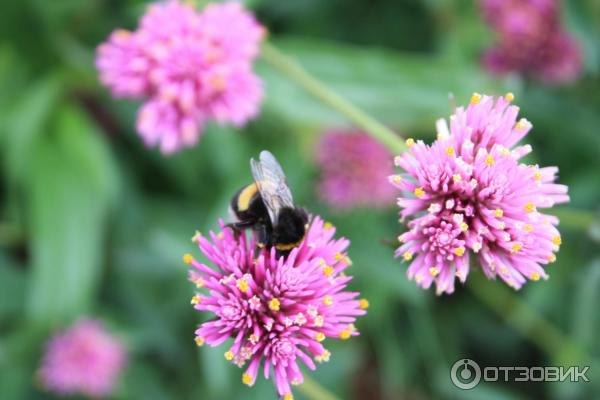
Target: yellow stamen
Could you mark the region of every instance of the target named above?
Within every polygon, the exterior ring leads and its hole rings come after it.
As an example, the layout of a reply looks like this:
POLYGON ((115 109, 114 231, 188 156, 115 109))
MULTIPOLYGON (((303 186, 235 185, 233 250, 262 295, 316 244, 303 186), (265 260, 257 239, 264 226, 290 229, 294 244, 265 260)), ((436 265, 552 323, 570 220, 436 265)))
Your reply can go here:
POLYGON ((114 35, 115 39, 125 39, 131 36, 131 32, 127 30, 123 29, 119 29, 115 31, 113 35, 114 35))
POLYGON ((197 288, 202 288, 204 286, 204 282, 202 278, 197 278, 194 282, 197 288))
POLYGON ((333 304, 333 300, 332 296, 328 295, 323 298, 323 304, 327 306, 331 306, 333 304))
POLYGON ((523 228, 523 230, 527 233, 531 233, 533 230, 533 226, 530 224, 525 224, 523 228))
POLYGON ((241 278, 236 281, 236 285, 239 290, 243 292, 245 292, 249 289, 249 285, 245 278, 241 278))
POLYGON ((294 400, 294 396, 290 393, 283 395, 283 400, 294 400))
POLYGON ((463 222, 460 225, 460 230, 464 232, 468 231, 469 227, 467 223, 463 222))
POLYGON ((537 169, 534 173, 534 180, 537 182, 541 182, 542 178, 541 172, 538 170, 537 169))
POLYGON ((465 247, 464 246, 460 246, 460 247, 454 249, 454 254, 460 257, 464 255, 465 251, 465 247))
POLYGON ((202 300, 202 298, 198 295, 194 295, 191 300, 190 302, 192 305, 196 305, 200 303, 202 300))
POLYGON ((513 93, 511 92, 509 92, 504 96, 506 101, 511 102, 513 101, 515 97, 513 93))
POLYGON ((324 323, 324 317, 320 315, 319 315, 315 317, 314 321, 314 325, 317 327, 322 327, 324 323))
POLYGON ((528 213, 534 212, 536 209, 535 205, 533 203, 529 202, 530 203, 526 203, 524 207, 525 212, 528 213))
POLYGON ((324 350, 321 354, 315 357, 315 360, 320 363, 327 362, 330 360, 331 353, 327 350, 324 350))
POLYGON ((562 244, 562 240, 560 236, 554 236, 552 239, 552 243, 556 245, 556 246, 560 246, 562 244))
POLYGON ((369 308, 369 301, 366 299, 360 299, 359 302, 359 308, 364 310, 369 308))
POLYGON ((421 187, 416 187, 414 191, 414 195, 419 198, 422 198, 425 194, 425 192, 423 188, 421 187))
POLYGON ((522 244, 518 243, 514 243, 511 248, 511 251, 514 253, 518 253, 522 248, 522 244))
POLYGON ((540 278, 540 274, 536 272, 532 272, 530 276, 530 279, 533 281, 538 281, 540 278))
POLYGON ((480 93, 474 92, 470 100, 470 103, 474 105, 478 104, 480 101, 482 97, 480 93))
POLYGON ((249 374, 248 373, 244 373, 242 377, 242 380, 243 384, 248 385, 246 386, 251 386, 253 382, 253 377, 249 374))
POLYGON ((446 154, 449 156, 453 156, 455 153, 455 149, 451 146, 446 149, 446 154))
POLYGON ((320 342, 324 341, 326 337, 324 333, 323 332, 319 332, 315 335, 315 339, 319 342, 320 342))
POLYGON ((204 345, 205 341, 205 339, 204 338, 200 336, 196 336, 194 340, 195 340, 196 345, 200 347, 204 345))
POLYGON ((183 262, 188 265, 192 263, 193 259, 193 256, 191 254, 187 253, 183 255, 183 262))
POLYGON ((209 85, 216 91, 222 91, 226 88, 227 84, 227 82, 225 78, 221 75, 215 75, 211 77, 210 77, 208 81, 209 85))
POLYGON ((412 259, 413 255, 410 251, 407 251, 403 253, 403 256, 404 260, 408 261, 412 259))
POLYGON ((334 257, 335 261, 339 261, 338 262, 344 259, 344 255, 343 254, 338 252, 339 253, 336 253, 334 257))
POLYGON ((495 162, 495 161, 492 155, 488 155, 485 159, 485 164, 489 166, 492 166, 495 162))
POLYGON ((401 175, 396 175, 392 178, 394 183, 399 184, 403 181, 403 179, 401 175))
POLYGON ((329 222, 325 222, 324 224, 324 228, 325 230, 329 230, 333 228, 333 224, 329 222))
POLYGON ((515 125, 515 128, 519 130, 524 129, 525 129, 528 123, 528 122, 525 118, 521 118, 515 125))
POLYGON ((453 177, 453 181, 456 182, 461 182, 462 178, 460 174, 454 174, 453 177))
POLYGON ((334 272, 334 271, 333 267, 329 266, 325 266, 323 269, 323 272, 325 276, 331 276, 334 272))
POLYGON ((438 275, 440 271, 439 268, 435 267, 432 267, 429 269, 429 273, 434 277, 438 275))
POLYGON ((269 308, 273 311, 279 311, 280 309, 280 301, 276 298, 274 298, 269 301, 269 308))
POLYGON ((551 262, 551 263, 556 261, 556 255, 554 254, 550 254, 548 257, 549 262, 551 262))
POLYGON ((195 233, 194 235, 191 239, 192 242, 198 242, 199 240, 202 236, 202 235, 199 231, 195 231, 195 233))
POLYGON ((414 139, 410 138, 408 138, 405 143, 408 148, 411 148, 415 143, 414 139))
POLYGON ((228 351, 224 353, 224 356, 227 361, 232 361, 234 358, 234 353, 232 351, 228 351))
POLYGON ((349 339, 351 336, 351 332, 349 330, 345 329, 346 330, 341 331, 339 335, 340 339, 345 340, 349 339))
POLYGON ((498 219, 499 218, 503 217, 503 210, 499 208, 495 210, 495 215, 498 219))

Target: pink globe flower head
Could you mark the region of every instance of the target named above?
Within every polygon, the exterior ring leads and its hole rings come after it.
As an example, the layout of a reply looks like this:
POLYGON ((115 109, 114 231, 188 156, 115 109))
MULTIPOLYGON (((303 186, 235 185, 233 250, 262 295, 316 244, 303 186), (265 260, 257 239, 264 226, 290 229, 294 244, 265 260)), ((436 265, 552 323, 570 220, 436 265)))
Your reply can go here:
POLYGON ((523 164, 519 160, 531 151, 530 145, 515 146, 531 129, 531 123, 523 118, 517 121, 518 107, 510 104, 514 96, 510 93, 497 99, 474 94, 467 109, 460 107, 450 119, 449 129, 445 120, 438 121, 438 139, 431 145, 408 139, 409 150, 396 158, 396 164, 406 173, 390 176, 390 182, 403 193, 398 200, 402 220, 408 220, 408 231, 399 236, 400 245, 395 254, 410 262, 407 275, 425 289, 435 283, 437 294, 454 292, 455 277, 464 283, 470 270, 469 261, 470 253, 474 256, 488 278, 500 278, 515 289, 519 289, 528 279, 535 281, 548 276, 543 266, 554 261, 562 240, 556 227, 559 219, 540 210, 569 200, 566 186, 554 183, 558 168, 523 164))
POLYGON ((188 277, 200 291, 190 301, 196 310, 213 314, 216 318, 202 324, 196 331, 195 341, 199 345, 217 346, 229 340, 228 348, 224 355, 225 359, 246 370, 242 376, 243 383, 252 387, 261 369, 267 380, 272 374, 278 394, 285 400, 293 399, 290 385, 302 384, 303 376, 299 366, 300 361, 312 370, 316 368, 315 362, 327 362, 331 356, 322 343, 326 338, 348 339, 359 334, 354 325, 356 316, 365 314, 369 302, 357 298, 359 294, 344 290, 352 278, 343 273, 351 263, 345 252, 350 242, 345 239, 334 239, 335 228, 316 217, 310 224, 304 241, 287 256, 277 257, 274 249, 256 251, 256 238, 247 239, 245 234, 238 238, 220 221, 222 231, 207 238, 198 234, 193 238, 213 266, 198 262, 189 254, 184 255, 184 261, 192 266, 188 277))
POLYGON ((110 36, 107 43, 102 44, 98 48, 98 56, 96 60, 96 65, 100 73, 100 82, 111 89, 112 93, 115 97, 141 97, 149 94, 151 89, 151 85, 148 78, 148 74, 151 66, 150 61, 143 52, 138 36, 129 31, 120 29, 113 32, 110 36))
POLYGON ((555 0, 481 0, 481 7, 482 13, 485 19, 500 37, 516 39, 517 38, 527 42, 538 41, 545 36, 547 32, 555 30, 559 25, 558 7, 555 0))
POLYGON ((498 36, 498 43, 484 54, 483 62, 491 72, 502 74, 516 72, 533 76, 548 83, 564 83, 574 80, 580 75, 582 67, 582 58, 581 51, 576 40, 563 29, 560 19, 560 10, 556 0, 482 0, 482 14, 498 36))
POLYGON ((126 353, 122 343, 107 332, 99 321, 95 320, 83 319, 64 331, 57 334, 48 342, 38 375, 42 385, 48 390, 61 395, 71 395, 78 394, 94 398, 102 398, 110 396, 115 386, 126 361, 126 353))
POLYGON ((316 161, 321 171, 321 177, 318 187, 318 192, 324 202, 333 208, 345 210, 357 207, 383 207, 393 204, 395 195, 394 190, 382 179, 393 173, 393 166, 390 153, 385 147, 368 135, 360 132, 332 130, 325 133, 320 141, 316 150, 316 161))
POLYGON ((196 144, 205 123, 212 120, 222 124, 241 126, 257 115, 262 97, 262 83, 252 70, 252 63, 259 51, 260 44, 266 30, 238 3, 208 4, 201 13, 194 10, 191 6, 175 0, 153 4, 141 19, 139 28, 133 32, 118 30, 111 35, 108 41, 98 47, 96 64, 100 74, 100 81, 118 97, 142 98, 146 101, 138 114, 137 128, 146 145, 151 147, 159 146, 162 152, 168 154, 196 144))
POLYGON ((570 82, 575 80, 581 73, 583 62, 582 53, 578 42, 571 36, 564 32, 558 32, 548 38, 547 45, 543 50, 544 52, 540 58, 540 62, 538 68, 540 79, 547 82, 570 82))
POLYGON ((207 5, 204 11, 201 15, 201 25, 209 38, 222 49, 223 55, 228 57, 233 60, 242 59, 254 59, 259 53, 260 43, 266 34, 266 30, 248 13, 244 11, 243 6, 238 2, 230 2, 219 4, 215 3, 207 5), (223 27, 233 27, 237 29, 223 29, 223 27))

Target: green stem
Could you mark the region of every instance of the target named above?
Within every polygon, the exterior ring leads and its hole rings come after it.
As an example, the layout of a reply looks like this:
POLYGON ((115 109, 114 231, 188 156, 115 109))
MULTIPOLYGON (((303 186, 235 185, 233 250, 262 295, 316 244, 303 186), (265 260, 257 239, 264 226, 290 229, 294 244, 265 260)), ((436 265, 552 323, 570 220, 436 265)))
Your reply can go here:
POLYGON ((330 89, 317 79, 311 75, 296 61, 283 53, 270 43, 264 43, 262 50, 262 58, 275 69, 300 86, 316 98, 342 114, 355 124, 386 146, 395 154, 399 154, 407 149, 406 145, 401 137, 357 107, 330 89))
POLYGON ((298 390, 304 393, 307 398, 314 400, 339 400, 336 396, 330 393, 327 389, 323 388, 320 384, 309 377, 305 375, 303 385, 298 386, 298 390))

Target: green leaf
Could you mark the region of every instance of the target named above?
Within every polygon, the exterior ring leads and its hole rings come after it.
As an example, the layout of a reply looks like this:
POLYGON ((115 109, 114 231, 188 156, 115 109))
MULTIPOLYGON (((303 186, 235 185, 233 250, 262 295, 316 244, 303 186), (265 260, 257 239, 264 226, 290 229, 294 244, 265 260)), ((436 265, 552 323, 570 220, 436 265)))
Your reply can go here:
POLYGON ((58 113, 54 134, 39 141, 31 158, 28 179, 28 216, 31 241, 32 265, 27 305, 27 314, 32 321, 43 324, 72 317, 90 310, 100 275, 102 245, 105 222, 109 205, 117 186, 114 168, 104 143, 93 125, 78 108, 66 106, 58 113))
POLYGON ((20 179, 31 154, 33 145, 38 138, 45 133, 45 126, 51 114, 60 94, 60 81, 55 75, 49 75, 29 87, 26 92, 19 96, 19 100, 7 121, 0 127, 5 156, 5 168, 10 182, 14 182, 20 179))
POLYGON ((22 305, 24 296, 25 278, 25 273, 15 265, 2 253, 0 253, 0 293, 2 293, 2 299, 0 302, 0 321, 3 321, 7 317, 14 317, 18 315, 22 309, 22 305))
POLYGON ((597 329, 600 325, 600 320, 596 311, 596 307, 600 300, 600 260, 596 260, 589 267, 582 271, 578 287, 576 291, 575 303, 573 306, 573 312, 572 333, 574 338, 586 349, 593 349, 597 338, 597 329))

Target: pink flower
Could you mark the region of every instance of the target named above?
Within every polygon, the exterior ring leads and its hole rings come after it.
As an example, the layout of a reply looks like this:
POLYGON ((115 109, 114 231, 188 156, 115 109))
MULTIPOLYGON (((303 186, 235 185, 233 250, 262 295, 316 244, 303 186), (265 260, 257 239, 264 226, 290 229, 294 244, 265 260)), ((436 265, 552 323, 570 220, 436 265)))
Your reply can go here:
POLYGON ((257 251, 255 238, 248 240, 244 234, 238 239, 221 223, 222 232, 215 234, 211 232, 210 239, 197 234, 194 238, 202 252, 214 266, 199 263, 188 253, 183 260, 194 267, 190 272, 189 279, 205 292, 199 292, 191 300, 196 310, 213 313, 215 318, 202 324, 196 331, 196 344, 217 346, 231 339, 224 357, 239 367, 246 367, 241 380, 247 385, 253 386, 261 367, 266 380, 273 374, 278 393, 286 400, 293 399, 290 384, 302 384, 303 376, 299 366, 300 361, 312 370, 316 368, 315 362, 329 361, 330 354, 321 343, 327 338, 347 339, 359 334, 353 324, 357 316, 364 314, 369 302, 357 299, 358 293, 344 291, 351 278, 343 273, 351 263, 345 252, 349 242, 345 239, 332 239, 336 229, 316 217, 311 223, 304 241, 286 257, 276 258, 275 249, 257 251))
POLYGON ((318 192, 322 199, 333 208, 340 209, 349 209, 355 207, 384 207, 393 203, 394 191, 383 179, 393 173, 393 166, 390 160, 392 155, 385 147, 364 133, 332 130, 324 134, 318 145, 316 160, 321 170, 321 179, 318 186, 318 192))
POLYGON ((266 32, 246 10, 238 3, 208 4, 200 14, 191 7, 175 0, 166 2, 153 4, 141 19, 139 28, 134 32, 119 30, 114 32, 106 43, 99 45, 96 62, 100 75, 100 80, 118 97, 142 98, 146 101, 138 115, 137 128, 147 146, 159 146, 162 152, 168 154, 196 144, 205 122, 214 120, 220 123, 241 126, 257 115, 262 97, 262 83, 252 70, 252 63, 259 51, 259 45, 266 32))
POLYGON ((107 333, 99 321, 83 319, 79 321, 66 330, 57 334, 48 342, 43 360, 38 372, 42 385, 48 390, 61 395, 70 395, 79 394, 95 398, 102 397, 107 397, 111 394, 126 360, 125 349, 118 340, 107 333))
POLYGON ((556 30, 560 26, 559 11, 555 0, 482 0, 482 12, 485 19, 501 38, 505 38, 509 39, 517 37, 527 42, 539 41, 544 38, 547 32, 556 30))
POLYGON ((498 276, 517 290, 529 279, 534 281, 548 277, 543 266, 555 260, 562 239, 555 226, 559 223, 556 217, 542 213, 541 209, 568 201, 567 187, 554 183, 559 168, 523 164, 518 161, 532 150, 530 145, 514 146, 531 130, 532 124, 524 118, 517 121, 518 107, 511 105, 512 94, 497 99, 474 94, 467 109, 460 107, 450 119, 449 130, 444 120, 438 121, 438 138, 431 146, 408 139, 409 151, 397 157, 395 163, 407 173, 390 177, 390 182, 403 192, 398 200, 402 219, 407 219, 410 230, 399 236, 401 245, 395 254, 411 262, 407 275, 425 289, 435 283, 438 293, 453 293, 455 277, 464 283, 469 272, 469 252, 473 253, 488 279, 498 276))
POLYGON ((582 64, 582 56, 578 44, 575 39, 565 32, 560 22, 559 7, 555 0, 482 0, 482 12, 486 20, 497 34, 498 40, 497 45, 486 52, 483 58, 484 64, 493 72, 500 74, 515 72, 534 76, 541 80, 552 83, 562 83, 571 81, 577 78, 581 72, 582 64))

